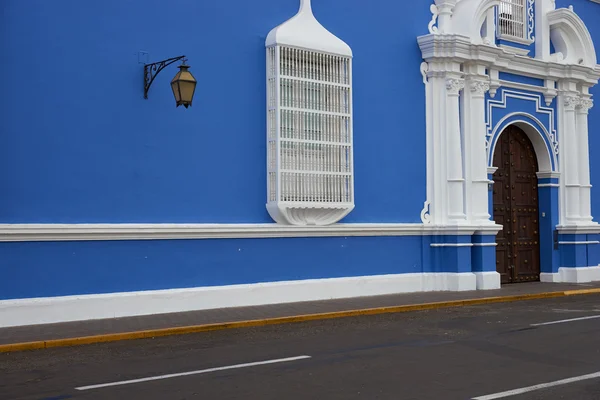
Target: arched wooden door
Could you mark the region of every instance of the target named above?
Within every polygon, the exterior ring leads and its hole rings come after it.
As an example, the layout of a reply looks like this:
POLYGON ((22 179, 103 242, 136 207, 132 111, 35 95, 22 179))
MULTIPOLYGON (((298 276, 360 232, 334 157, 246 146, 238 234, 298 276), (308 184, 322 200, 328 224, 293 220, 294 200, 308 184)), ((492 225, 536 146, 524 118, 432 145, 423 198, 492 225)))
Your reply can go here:
POLYGON ((493 177, 494 182, 493 199, 493 218, 497 224, 505 226, 497 235, 496 259, 497 270, 501 275, 501 283, 508 283, 534 281, 538 281, 540 274, 540 259, 538 211, 539 205, 537 185, 537 177, 538 165, 533 146, 526 134, 520 128, 511 125, 504 130, 498 140, 494 153, 493 165, 498 168, 493 177))

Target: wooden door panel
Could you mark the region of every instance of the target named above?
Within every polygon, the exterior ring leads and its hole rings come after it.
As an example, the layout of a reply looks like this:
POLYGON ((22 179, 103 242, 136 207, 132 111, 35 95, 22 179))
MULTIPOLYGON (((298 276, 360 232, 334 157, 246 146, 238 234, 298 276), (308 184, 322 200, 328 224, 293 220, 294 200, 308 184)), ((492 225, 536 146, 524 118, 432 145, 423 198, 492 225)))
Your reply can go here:
POLYGON ((497 264, 497 270, 501 275, 502 283, 539 280, 539 240, 537 176, 538 165, 532 145, 524 132, 515 126, 509 126, 501 135, 495 149, 494 156, 494 165, 498 168, 494 175, 493 210, 495 222, 504 227, 497 235, 497 246, 496 250, 497 264))

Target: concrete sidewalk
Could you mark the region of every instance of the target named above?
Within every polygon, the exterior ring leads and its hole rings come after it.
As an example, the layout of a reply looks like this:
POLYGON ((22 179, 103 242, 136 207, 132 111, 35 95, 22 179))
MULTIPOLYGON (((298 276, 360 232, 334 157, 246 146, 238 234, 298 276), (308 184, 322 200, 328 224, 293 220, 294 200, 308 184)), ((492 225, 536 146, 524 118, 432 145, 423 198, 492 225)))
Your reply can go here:
POLYGON ((430 309, 475 304, 486 302, 501 302, 579 294, 571 291, 596 291, 600 293, 600 282, 581 284, 533 283, 507 285, 498 290, 458 292, 426 292, 332 300, 207 310, 133 317, 4 328, 0 328, 0 352, 13 351, 22 349, 52 347, 130 339, 145 337, 162 336, 211 330, 233 328, 245 326, 256 326, 269 324, 392 312, 403 312, 421 309, 430 309), (34 342, 39 344, 30 346, 6 346, 34 342), (44 341, 56 341, 56 343, 45 345, 44 341), (63 339, 85 339, 78 342, 63 339), (144 331, 144 335, 131 335, 144 331))

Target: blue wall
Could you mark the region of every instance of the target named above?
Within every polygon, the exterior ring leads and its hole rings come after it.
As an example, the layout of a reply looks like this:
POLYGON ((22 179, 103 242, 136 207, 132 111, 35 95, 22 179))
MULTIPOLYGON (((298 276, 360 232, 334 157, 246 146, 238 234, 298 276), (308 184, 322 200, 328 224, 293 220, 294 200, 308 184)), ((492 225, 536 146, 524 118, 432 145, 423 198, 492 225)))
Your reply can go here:
MULTIPOLYGON (((0 27, 0 108, 2 112, 0 123, 0 223, 51 222, 201 222, 224 223, 272 222, 265 209, 266 196, 265 161, 265 37, 271 29, 297 13, 299 0, 158 1, 148 0, 85 2, 74 0, 2 0, 0 27), (199 83, 192 108, 176 108, 168 83, 177 70, 174 64, 161 73, 150 90, 149 100, 143 100, 142 64, 138 63, 138 52, 148 52, 150 62, 185 54, 199 83)), ((368 6, 361 0, 346 0, 341 8, 339 0, 318 0, 312 7, 321 23, 348 43, 354 51, 354 78, 356 207, 345 222, 417 222, 425 196, 425 119, 424 90, 419 70, 421 58, 415 36, 427 33, 430 2, 380 1, 368 6), (412 15, 399 24, 399 15, 412 15)))
POLYGON ((183 288, 277 281, 423 272, 457 272, 448 260, 438 266, 423 262, 423 252, 429 251, 430 237, 392 237, 304 238, 269 239, 117 241, 0 243, 0 269, 3 273, 0 283, 0 300, 6 299, 83 294, 91 294, 145 290, 183 288))

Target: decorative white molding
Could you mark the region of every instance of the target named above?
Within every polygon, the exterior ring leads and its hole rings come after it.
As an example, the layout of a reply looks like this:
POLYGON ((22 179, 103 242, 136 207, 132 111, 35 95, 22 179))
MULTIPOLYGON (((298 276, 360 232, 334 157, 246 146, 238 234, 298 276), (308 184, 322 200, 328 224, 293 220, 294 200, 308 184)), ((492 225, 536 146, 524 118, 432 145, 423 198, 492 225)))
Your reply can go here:
MULTIPOLYGON (((598 83, 600 76, 590 35, 582 21, 571 9, 557 9, 552 0, 525 0, 527 28, 523 36, 524 44, 531 44, 530 38, 536 42, 536 57, 526 57, 506 51, 490 41, 489 30, 495 9, 501 4, 500 0, 435 0, 438 12, 438 33, 417 37, 426 69, 422 69, 426 93, 427 137, 427 195, 421 216, 423 221, 435 225, 482 223, 482 216, 477 217, 474 204, 486 204, 478 191, 483 180, 476 176, 488 172, 477 163, 478 149, 476 131, 480 113, 472 96, 488 89, 488 85, 480 86, 468 85, 469 90, 461 90, 460 79, 467 79, 475 72, 489 82, 489 96, 494 97, 501 86, 512 87, 513 90, 502 90, 503 98, 498 101, 490 100, 487 109, 481 112, 483 119, 487 110, 487 167, 491 165, 495 138, 508 120, 523 129, 532 140, 542 172, 560 172, 560 222, 583 224, 591 223, 591 216, 586 214, 586 205, 583 199, 578 207, 582 212, 566 212, 565 183, 573 172, 585 177, 586 163, 585 157, 564 156, 566 149, 573 153, 566 136, 577 135, 579 142, 585 140, 584 117, 589 102, 582 103, 581 98, 589 99, 589 89, 598 83), (507 108, 507 99, 514 98, 535 102, 537 117, 525 111, 511 112, 499 121, 492 120, 494 107, 507 108), (499 80, 499 71, 543 80, 545 84, 538 86, 499 80), (562 41, 557 48, 557 54, 549 55, 550 36, 562 41), (578 114, 578 123, 564 123, 567 113, 578 114), (461 114, 457 121, 455 109, 456 96, 462 101, 461 114), (462 136, 460 149, 456 146, 455 133, 458 125, 462 136), (565 88, 572 93, 575 101, 564 100, 565 88), (585 58, 574 60, 574 54, 583 56, 585 52, 585 58), (532 91, 532 93, 518 92, 513 89, 532 91), (442 19, 441 4, 446 8, 442 19), (569 105, 576 108, 576 112, 570 111, 569 105), (555 102, 557 107, 550 107, 555 102)), ((589 185, 578 178, 572 183, 577 185, 571 192, 578 192, 576 199, 585 198, 589 185)), ((577 147, 584 150, 583 143, 578 143, 577 147)))
POLYGON ((561 245, 587 245, 600 244, 600 241, 559 241, 558 244, 561 245))
POLYGON ((554 187, 559 188, 560 186, 560 184, 550 183, 545 183, 541 184, 538 184, 539 189, 540 188, 549 187, 554 187))
POLYGON ((539 86, 517 82, 504 80, 499 80, 499 84, 503 87, 534 92, 541 92, 544 96, 546 106, 550 106, 552 102, 557 95, 557 91, 554 87, 544 86, 539 86))
POLYGON ((465 83, 464 79, 452 78, 450 78, 446 80, 446 88, 448 92, 449 96, 450 95, 458 96, 459 92, 464 89, 465 85, 465 83))
POLYGON ((430 247, 473 247, 474 244, 472 243, 432 243, 431 242, 430 247))
POLYGON ((556 227, 559 233, 562 234, 576 235, 585 234, 600 234, 600 224, 596 222, 591 224, 577 225, 559 225, 556 227))
MULTIPOLYGON (((488 45, 473 43, 470 38, 455 34, 444 34, 419 36, 417 40, 421 49, 423 58, 428 63, 437 59, 451 61, 459 63, 467 62, 487 65, 490 70, 497 70, 514 74, 534 77, 556 81, 563 79, 574 79, 582 83, 586 83, 591 86, 596 85, 600 76, 600 69, 583 65, 559 64, 549 65, 548 61, 536 58, 523 57, 508 53, 498 47, 488 45)), ((467 0, 462 0, 459 5, 467 0)))
MULTIPOLYGON (((498 131, 502 125, 507 119, 522 115, 536 122, 544 131, 539 134, 543 134, 552 147, 550 150, 545 142, 536 141, 534 137, 530 137, 533 143, 541 165, 539 166, 544 170, 556 170, 558 166, 559 141, 557 135, 554 108, 542 106, 542 94, 525 93, 512 90, 503 90, 501 99, 497 100, 489 99, 487 104, 486 125, 487 129, 486 138, 486 145, 488 166, 491 166, 493 159, 493 153, 497 137, 501 132, 498 131), (536 116, 519 112, 514 112, 506 115, 497 121, 493 121, 494 109, 507 109, 509 98, 531 101, 535 103, 537 113, 548 116, 549 126, 540 121, 536 116), (543 165, 545 160, 541 157, 543 148, 551 160, 550 165, 543 165)), ((537 127, 534 127, 537 132, 537 127)))
POLYGON ((358 223, 356 224, 336 224, 328 226, 290 226, 275 224, 0 224, 0 242, 63 241, 145 240, 221 239, 256 238, 330 237, 411 236, 438 235, 472 235, 476 232, 483 234, 495 235, 502 227, 498 225, 482 226, 439 227, 417 223, 384 223, 380 224, 358 223))
POLYGON ((550 32, 550 36, 556 50, 564 55, 563 63, 581 65, 591 68, 595 68, 597 61, 596 53, 593 41, 587 28, 579 16, 571 9, 562 8, 548 12, 547 16, 550 32))
MULTIPOLYGON (((508 45, 506 44, 499 44, 499 46, 498 47, 509 53, 521 56, 527 56, 530 52, 530 50, 508 45)), ((513 39, 512 39, 512 41, 517 41, 513 39)))
POLYGON ((560 172, 557 172, 554 171, 550 172, 537 172, 536 174, 538 179, 559 179, 561 175, 560 172))
POLYGON ((436 34, 439 32, 437 26, 435 26, 437 22, 437 19, 439 15, 439 12, 437 6, 433 3, 430 7, 430 11, 432 14, 432 18, 428 26, 428 29, 431 34, 436 34))
POLYGON ((224 308, 348 298, 403 293, 435 291, 464 291, 477 289, 476 275, 472 273, 413 273, 405 274, 276 282, 198 288, 71 296, 0 301, 0 328, 5 327, 136 316, 224 308))

